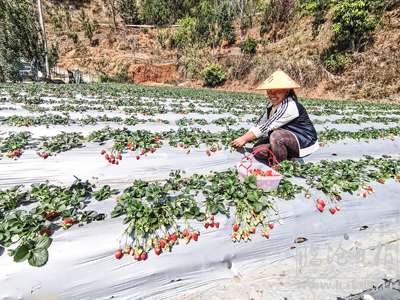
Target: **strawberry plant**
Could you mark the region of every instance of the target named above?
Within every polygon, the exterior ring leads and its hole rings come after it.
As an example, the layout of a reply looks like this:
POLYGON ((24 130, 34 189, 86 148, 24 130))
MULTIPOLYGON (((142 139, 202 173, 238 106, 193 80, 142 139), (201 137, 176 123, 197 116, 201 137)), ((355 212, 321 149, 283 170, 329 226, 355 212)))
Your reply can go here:
POLYGON ((44 220, 37 215, 24 211, 15 211, 7 214, 0 222, 0 245, 4 247, 9 247, 12 245, 17 244, 16 248, 8 251, 9 255, 12 256, 15 262, 21 262, 27 259, 30 265, 38 267, 43 266, 48 260, 48 249, 52 240, 46 236, 41 236, 40 232, 44 225, 44 220))
POLYGON ((27 193, 22 190, 21 186, 16 186, 4 191, 0 191, 0 216, 1 218, 4 214, 4 213, 19 207, 20 206, 25 203, 29 202, 27 198, 27 193))
POLYGON ((38 147, 38 152, 40 156, 46 158, 50 155, 52 155, 78 147, 82 147, 84 139, 84 137, 78 133, 70 133, 62 132, 62 133, 52 137, 41 137, 41 142, 38 147))
POLYGON ((0 142, 0 152, 5 153, 7 157, 13 158, 17 158, 21 156, 22 154, 23 149, 24 149, 28 146, 31 135, 29 132, 22 132, 18 133, 13 133, 9 136, 0 142))
POLYGON ((142 181, 136 181, 129 188, 125 189, 112 213, 112 217, 125 216, 123 222, 128 225, 124 233, 126 238, 124 247, 129 249, 126 254, 133 254, 137 260, 142 260, 139 256, 143 253, 147 253, 153 248, 161 249, 160 243, 161 239, 165 241, 165 249, 170 251, 173 246, 178 243, 180 238, 188 238, 189 228, 187 221, 194 218, 200 220, 204 219, 204 214, 201 213, 193 197, 187 194, 182 194, 173 196, 169 194, 167 188, 157 183, 149 183, 142 181), (185 234, 181 233, 176 219, 181 219, 185 220, 186 229, 185 234), (128 238, 131 239, 129 243, 128 238))
POLYGON ((238 120, 236 118, 230 117, 227 117, 223 118, 219 118, 212 121, 212 123, 218 125, 223 126, 227 126, 234 125, 238 123, 238 120))
POLYGON ((345 192, 352 194, 368 185, 370 182, 380 180, 381 182, 388 178, 395 178, 400 172, 400 160, 387 157, 376 159, 367 156, 363 159, 356 161, 352 160, 332 161, 322 161, 319 163, 306 163, 302 165, 298 163, 286 161, 280 164, 280 173, 288 177, 292 176, 304 178, 308 185, 321 191, 328 195, 331 201, 336 202, 342 198, 341 194, 345 192))
POLYGON ((84 210, 87 204, 87 200, 93 195, 93 185, 87 181, 83 182, 77 179, 71 186, 65 187, 50 185, 47 183, 32 185, 31 189, 23 192, 19 186, 4 191, 0 191, 0 246, 7 248, 14 245, 13 249, 9 249, 9 254, 14 257, 14 261, 19 262, 26 260, 33 266, 41 266, 47 262, 48 256, 48 248, 51 242, 50 235, 61 227, 67 229, 75 224, 81 226, 85 223, 89 223, 93 221, 99 221, 105 219, 105 214, 84 210), (21 206, 33 203, 37 204, 29 210, 19 210, 21 206))
POLYGON ((194 119, 182 118, 178 120, 177 119, 176 124, 180 126, 185 126, 197 124, 202 125, 206 125, 209 123, 204 119, 194 119))
POLYGON ((400 127, 394 127, 392 128, 379 129, 371 128, 365 128, 358 131, 353 132, 347 131, 340 131, 336 129, 327 129, 323 131, 318 133, 320 141, 324 142, 329 141, 334 141, 341 140, 347 138, 359 140, 364 139, 376 139, 394 136, 400 136, 400 127))
POLYGON ((93 193, 94 198, 98 201, 102 201, 109 198, 110 197, 119 193, 119 190, 115 189, 111 189, 109 185, 104 185, 101 189, 96 192, 93 193))
POLYGON ((19 116, 15 115, 13 116, 5 117, 1 117, 0 120, 1 123, 6 124, 12 126, 16 126, 20 127, 25 126, 27 127, 31 126, 44 125, 69 125, 71 121, 68 117, 57 115, 43 115, 39 117, 33 117, 19 116))

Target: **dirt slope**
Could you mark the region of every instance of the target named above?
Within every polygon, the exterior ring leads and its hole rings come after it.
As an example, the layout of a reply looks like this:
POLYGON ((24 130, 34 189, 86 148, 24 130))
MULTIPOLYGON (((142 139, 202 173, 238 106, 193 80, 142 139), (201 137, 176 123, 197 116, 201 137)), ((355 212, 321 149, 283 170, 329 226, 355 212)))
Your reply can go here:
MULTIPOLYGON (((96 77, 100 72, 111 76, 121 73, 127 73, 132 82, 150 84, 169 84, 192 87, 201 87, 202 83, 199 77, 199 71, 209 62, 217 62, 224 67, 228 75, 228 81, 220 88, 228 90, 250 91, 277 68, 287 71, 305 87, 300 93, 305 96, 328 98, 343 98, 370 99, 392 101, 400 101, 400 7, 386 13, 380 25, 373 34, 374 41, 365 52, 354 55, 352 62, 340 76, 329 73, 321 64, 319 55, 330 44, 330 22, 325 23, 316 39, 312 37, 311 26, 311 18, 296 19, 288 30, 274 32, 278 38, 277 42, 259 45, 255 56, 250 57, 241 54, 239 47, 239 32, 236 45, 228 46, 224 45, 218 49, 190 49, 183 51, 165 47, 163 37, 172 34, 175 29, 135 28, 124 26, 122 20, 117 18, 117 29, 113 28, 112 16, 107 14, 109 10, 104 1, 96 0, 87 1, 87 4, 62 6, 57 2, 46 0, 45 6, 47 30, 50 43, 58 43, 60 54, 58 66, 67 69, 79 69, 96 77), (85 35, 79 16, 83 10, 90 21, 96 21, 99 25, 92 38, 92 44, 85 35), (76 43, 67 35, 77 33, 78 39, 76 43)), ((259 26, 256 24, 246 35, 260 39, 259 26)))

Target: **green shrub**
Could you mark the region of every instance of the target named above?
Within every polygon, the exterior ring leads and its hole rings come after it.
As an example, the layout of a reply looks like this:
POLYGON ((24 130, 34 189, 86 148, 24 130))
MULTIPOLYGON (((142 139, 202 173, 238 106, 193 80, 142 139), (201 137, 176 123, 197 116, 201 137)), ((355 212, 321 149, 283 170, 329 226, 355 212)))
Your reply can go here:
POLYGON ((22 78, 19 71, 22 67, 22 65, 21 61, 19 57, 9 55, 11 56, 6 58, 8 59, 3 59, 5 58, 0 56, 0 64, 2 71, 2 77, 5 79, 11 80, 13 82, 17 82, 22 81, 22 78))
POLYGON ((56 31, 58 30, 62 30, 63 24, 63 18, 61 16, 57 15, 52 15, 54 16, 51 16, 50 20, 53 26, 56 30, 56 31))
POLYGON ((361 47, 363 42, 367 40, 370 34, 375 28, 377 24, 380 4, 378 3, 383 1, 381 0, 342 0, 344 1, 339 1, 333 6, 332 19, 332 30, 334 34, 334 42, 339 49, 349 49, 353 51, 358 51, 361 47))
POLYGON ((224 39, 230 44, 235 43, 235 39, 233 23, 235 16, 228 0, 220 1, 215 1, 213 4, 212 1, 203 0, 199 3, 194 12, 194 15, 196 19, 194 32, 195 34, 196 41, 214 48, 219 46, 224 39))
POLYGON ((206 67, 202 72, 201 76, 202 74, 203 81, 206 86, 213 87, 223 84, 226 80, 226 74, 222 67, 216 64, 210 64, 206 66, 206 67))
POLYGON ((128 71, 128 67, 125 65, 121 66, 120 65, 116 74, 112 79, 113 82, 121 83, 125 83, 130 81, 131 79, 129 76, 128 71))
POLYGON ((171 17, 172 13, 168 4, 168 1, 164 0, 144 0, 141 5, 140 10, 140 17, 143 22, 147 24, 156 25, 160 26, 163 25, 171 24, 171 17))
POLYGON ((194 43, 196 38, 195 34, 196 22, 195 18, 189 17, 185 17, 185 18, 178 20, 177 25, 180 25, 179 26, 176 32, 173 36, 171 42, 171 47, 183 48, 187 46, 191 46, 194 43))
POLYGON ((236 17, 230 5, 229 1, 220 1, 218 6, 216 8, 216 14, 217 28, 220 28, 217 32, 218 41, 217 44, 219 44, 222 40, 226 40, 230 46, 231 45, 234 44, 236 40, 234 32, 233 22, 236 17))
POLYGON ((98 80, 101 83, 108 83, 112 82, 117 83, 125 83, 130 81, 130 78, 128 72, 127 66, 119 66, 118 69, 117 74, 116 72, 115 76, 110 76, 102 71, 99 73, 98 80))
POLYGON ((339 52, 333 52, 335 53, 328 54, 323 60, 323 62, 328 71, 332 72, 333 73, 339 73, 343 72, 346 67, 350 62, 351 64, 351 55, 347 53, 339 52))
POLYGON ((166 49, 169 44, 171 39, 171 35, 168 29, 158 29, 156 34, 157 40, 160 45, 163 49, 166 49))
POLYGON ((140 20, 136 0, 118 0, 117 5, 118 3, 118 11, 125 24, 140 24, 140 20))
POLYGON ((112 82, 112 78, 105 73, 101 72, 98 77, 98 82, 103 83, 112 82))
POLYGON ((241 52, 247 54, 256 54, 257 49, 257 45, 258 43, 256 39, 249 37, 251 38, 246 39, 245 41, 241 42, 240 47, 241 52))
POLYGON ((68 38, 72 40, 75 45, 78 41, 78 34, 76 32, 72 31, 70 33, 69 31, 67 35, 68 37, 68 38))
POLYGON ((53 44, 53 42, 50 46, 49 50, 48 61, 50 69, 51 69, 56 66, 57 63, 59 59, 59 44, 57 43, 53 44))
POLYGON ((99 25, 97 21, 96 20, 92 22, 86 15, 84 10, 82 10, 79 16, 79 20, 81 24, 81 26, 84 31, 85 37, 87 37, 88 38, 90 42, 92 42, 93 36, 96 30, 98 29, 99 25))
POLYGON ((306 15, 310 15, 314 18, 312 28, 313 36, 315 37, 318 35, 319 31, 321 25, 325 23, 325 16, 332 2, 332 0, 300 0, 302 12, 303 11, 306 15))

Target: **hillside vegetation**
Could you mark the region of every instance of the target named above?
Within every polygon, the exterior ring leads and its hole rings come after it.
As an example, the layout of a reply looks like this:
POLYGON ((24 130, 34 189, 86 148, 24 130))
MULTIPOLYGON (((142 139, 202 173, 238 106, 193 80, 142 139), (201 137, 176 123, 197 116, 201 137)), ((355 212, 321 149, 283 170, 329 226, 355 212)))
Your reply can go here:
MULTIPOLYGON (((234 90, 251 90, 277 68, 285 70, 305 87, 302 93, 309 96, 332 98, 352 98, 400 101, 400 13, 400 1, 368 0, 351 1, 317 0, 238 0, 222 1, 112 0, 86 0, 66 1, 46 0, 43 7, 46 26, 51 64, 70 69, 79 69, 91 74, 97 81, 156 83, 195 87, 206 86, 234 90)), ((0 77, 12 79, 16 56, 31 59, 36 56, 42 46, 38 45, 27 45, 36 51, 21 51, 15 47, 11 50, 0 50, 0 77)), ((1 0, 0 5, 4 6, 0 17, 4 18, 13 38, 7 35, 7 30, 0 34, 0 41, 5 49, 12 39, 22 39, 15 28, 22 25, 8 16, 9 9, 30 11, 27 7, 9 0, 1 0)), ((40 68, 43 64, 43 59, 38 58, 40 68)), ((32 26, 32 35, 37 34, 32 26)))

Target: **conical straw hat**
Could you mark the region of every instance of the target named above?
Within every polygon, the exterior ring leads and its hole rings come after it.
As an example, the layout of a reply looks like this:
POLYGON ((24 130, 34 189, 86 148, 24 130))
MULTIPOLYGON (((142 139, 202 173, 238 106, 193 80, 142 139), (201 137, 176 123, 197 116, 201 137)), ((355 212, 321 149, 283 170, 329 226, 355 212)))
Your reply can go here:
POLYGON ((277 71, 276 71, 267 79, 259 86, 255 89, 258 90, 262 90, 281 89, 293 89, 300 88, 300 85, 297 83, 292 79, 284 72, 280 70, 279 70, 277 71))

